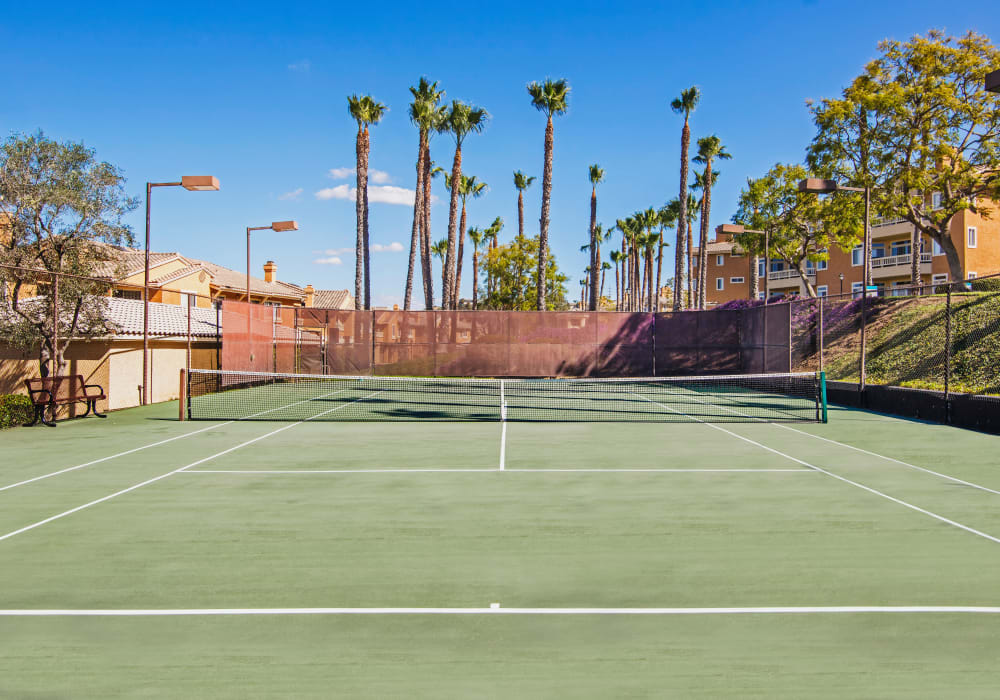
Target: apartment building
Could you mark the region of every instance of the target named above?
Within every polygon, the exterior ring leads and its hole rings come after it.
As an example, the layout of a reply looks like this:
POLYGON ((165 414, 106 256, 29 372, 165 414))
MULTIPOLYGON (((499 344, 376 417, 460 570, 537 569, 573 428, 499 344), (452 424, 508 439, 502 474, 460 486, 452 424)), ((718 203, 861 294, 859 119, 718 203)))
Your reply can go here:
MULTIPOLYGON (((894 288, 910 285, 912 224, 899 219, 877 218, 872 221, 871 275, 873 285, 877 286, 880 295, 892 295, 894 288)), ((962 263, 962 280, 1000 273, 1000 218, 987 218, 967 210, 956 214, 951 223, 950 234, 962 263)), ((754 257, 746 255, 729 233, 721 233, 708 245, 707 288, 706 296, 710 306, 750 297, 750 275, 754 257)), ((807 276, 820 296, 861 291, 863 284, 863 248, 859 245, 849 251, 831 249, 828 260, 805 264, 807 276)), ((945 283, 952 280, 944 252, 938 244, 924 236, 919 252, 921 284, 945 283)), ((807 295, 806 287, 798 271, 785 261, 772 259, 767 274, 767 285, 771 295, 807 295)), ((764 259, 758 259, 759 297, 764 295, 764 259)))

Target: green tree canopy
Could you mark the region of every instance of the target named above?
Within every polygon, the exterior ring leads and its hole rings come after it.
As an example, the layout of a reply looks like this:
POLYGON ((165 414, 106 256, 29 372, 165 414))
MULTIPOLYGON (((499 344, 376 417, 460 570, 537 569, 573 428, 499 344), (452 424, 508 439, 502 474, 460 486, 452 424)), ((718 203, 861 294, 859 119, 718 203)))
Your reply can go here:
MULTIPOLYGON (((538 255, 539 245, 538 237, 529 238, 518 234, 511 242, 486 251, 482 272, 492 280, 493 289, 485 293, 479 308, 502 310, 532 310, 536 308, 538 255)), ((559 271, 555 258, 550 254, 547 260, 546 284, 547 288, 546 304, 548 310, 568 310, 566 283, 569 277, 559 271)))

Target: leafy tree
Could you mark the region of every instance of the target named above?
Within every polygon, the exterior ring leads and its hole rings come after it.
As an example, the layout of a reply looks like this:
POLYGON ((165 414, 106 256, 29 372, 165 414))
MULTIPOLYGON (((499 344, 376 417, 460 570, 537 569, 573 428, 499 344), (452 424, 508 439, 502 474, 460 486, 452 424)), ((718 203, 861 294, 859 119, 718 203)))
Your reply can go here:
POLYGON ((966 208, 986 218, 992 214, 988 201, 1000 198, 1000 96, 982 90, 984 74, 1000 65, 1000 52, 984 36, 971 31, 959 38, 932 31, 904 42, 887 40, 879 43, 879 54, 836 100, 824 100, 811 106, 818 130, 809 152, 809 163, 855 185, 874 187, 876 207, 885 214, 901 217, 914 226, 912 278, 918 275, 919 236, 925 235, 938 243, 945 253, 952 279, 962 279, 962 261, 949 233, 952 219, 966 208), (932 193, 940 197, 939 206, 931 206, 932 193))
POLYGON ((437 88, 438 83, 428 81, 425 77, 421 77, 417 86, 409 88, 414 99, 409 108, 410 120, 419 130, 418 153, 416 165, 417 175, 414 200, 414 209, 408 270, 404 298, 404 310, 410 310, 414 271, 418 250, 420 259, 426 308, 433 309, 433 285, 429 245, 429 231, 427 225, 429 214, 425 215, 425 208, 429 209, 429 189, 424 186, 430 167, 429 139, 444 117, 446 108, 438 104, 446 92, 437 88))
MULTIPOLYGON (((462 174, 462 147, 465 139, 469 134, 483 132, 490 116, 486 110, 455 99, 438 127, 439 131, 450 133, 455 140, 455 151, 451 176, 452 182, 461 182, 462 174)), ((442 308, 451 309, 457 308, 457 293, 451 294, 455 289, 454 282, 457 276, 458 208, 459 188, 452 188, 450 201, 447 249, 443 272, 444 282, 443 289, 446 296, 442 303, 442 308)))
POLYGON ((532 183, 537 178, 533 176, 527 176, 519 170, 514 172, 513 176, 515 186, 518 192, 518 235, 524 236, 524 210, 523 193, 532 183))
MULTIPOLYGON (((504 225, 503 218, 498 216, 494 220, 484 231, 484 235, 489 244, 489 249, 494 249, 498 247, 498 236, 504 225)), ((487 292, 493 291, 494 286, 492 277, 487 274, 487 292)), ((476 284, 478 285, 478 274, 475 275, 476 284)))
POLYGON ((685 231, 690 239, 690 224, 688 212, 688 184, 690 137, 689 119, 700 99, 700 91, 696 86, 692 86, 671 102, 671 108, 676 113, 685 115, 681 137, 680 178, 678 201, 679 207, 675 256, 675 269, 674 310, 680 310, 684 304, 683 293, 683 284, 685 276, 684 261, 685 253, 687 249, 688 263, 687 274, 690 274, 690 246, 686 249, 685 231))
POLYGON ((15 134, 6 139, 0 148, 0 263, 24 269, 0 268, 0 298, 6 299, 0 306, 0 333, 9 344, 38 353, 41 375, 59 374, 64 368, 64 353, 71 338, 91 337, 107 334, 106 297, 112 287, 110 277, 106 281, 38 274, 27 270, 40 270, 84 277, 104 276, 115 264, 114 250, 103 244, 128 245, 133 241, 131 231, 122 218, 139 204, 137 199, 126 196, 124 175, 116 166, 97 160, 95 152, 81 143, 52 141, 40 132, 32 135, 15 134), (54 311, 56 278, 58 282, 58 313, 54 311))
POLYGON ((349 114, 359 124, 356 139, 356 208, 357 226, 355 299, 356 309, 361 308, 362 286, 363 279, 364 309, 370 309, 370 260, 369 241, 368 196, 367 188, 370 147, 369 126, 377 124, 383 117, 388 108, 384 104, 378 102, 368 95, 360 96, 352 95, 348 97, 349 114))
MULTIPOLYGON (((604 180, 605 171, 596 164, 591 164, 589 168, 589 179, 592 186, 592 192, 590 206, 590 269, 595 270, 600 269, 600 235, 597 222, 597 205, 596 186, 604 180)), ((594 311, 598 310, 599 295, 599 281, 596 275, 591 275, 589 295, 590 301, 589 310, 594 311)))
POLYGON ((541 282, 537 286, 537 310, 547 309, 546 299, 547 279, 548 275, 544 273, 548 266, 548 236, 552 183, 552 172, 554 141, 553 116, 567 112, 570 87, 565 79, 554 80, 546 79, 543 83, 533 82, 526 87, 532 99, 532 106, 545 114, 547 119, 544 142, 544 161, 542 181, 542 200, 540 222, 538 265, 538 276, 541 282))
MULTIPOLYGON (((509 243, 487 251, 484 264, 487 275, 494 280, 494 290, 488 293, 483 308, 509 310, 534 310, 537 300, 537 279, 539 244, 538 237, 529 238, 518 235, 509 243)), ((568 308, 566 282, 569 278, 559 271, 554 256, 549 255, 546 266, 546 280, 549 293, 546 298, 547 310, 563 310, 568 308)))
POLYGON ((787 165, 779 163, 772 167, 763 177, 748 181, 748 187, 741 191, 733 221, 754 230, 768 233, 769 249, 765 249, 765 235, 747 232, 738 236, 736 242, 750 254, 775 256, 787 262, 798 274, 809 296, 816 297, 816 290, 806 271, 806 261, 816 262, 829 259, 829 249, 836 246, 846 251, 856 245, 862 212, 853 198, 825 197, 798 191, 798 182, 806 177, 807 171, 802 165, 787 165))

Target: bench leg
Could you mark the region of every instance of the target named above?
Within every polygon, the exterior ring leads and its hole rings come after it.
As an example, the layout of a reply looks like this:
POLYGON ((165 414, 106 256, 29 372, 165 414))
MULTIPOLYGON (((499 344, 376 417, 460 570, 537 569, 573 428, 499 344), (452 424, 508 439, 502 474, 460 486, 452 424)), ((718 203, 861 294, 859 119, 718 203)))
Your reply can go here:
POLYGON ((26 427, 31 427, 37 424, 42 416, 42 412, 45 407, 35 403, 33 417, 30 423, 26 424, 25 428, 26 427))
POLYGON ((96 399, 90 401, 89 404, 88 411, 92 411, 94 415, 100 418, 105 418, 108 416, 105 414, 99 413, 96 407, 96 399))
POLYGON ((41 407, 39 412, 41 420, 43 424, 49 427, 56 427, 56 414, 57 406, 53 403, 41 407), (51 410, 51 420, 47 421, 46 422, 44 412, 46 407, 49 407, 51 410))

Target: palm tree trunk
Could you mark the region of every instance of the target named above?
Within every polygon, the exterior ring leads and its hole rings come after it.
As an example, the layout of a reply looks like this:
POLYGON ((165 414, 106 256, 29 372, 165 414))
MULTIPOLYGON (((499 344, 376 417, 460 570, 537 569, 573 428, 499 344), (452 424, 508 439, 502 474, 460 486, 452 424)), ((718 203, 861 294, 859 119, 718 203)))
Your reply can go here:
POLYGON ((359 168, 359 180, 363 180, 363 188, 359 186, 358 197, 363 195, 364 229, 364 286, 365 310, 371 310, 370 251, 369 218, 369 206, 367 186, 370 145, 369 132, 366 126, 364 130, 363 147, 363 177, 359 168))
POLYGON ((589 291, 590 296, 589 303, 589 310, 594 311, 598 310, 599 293, 599 281, 596 273, 600 268, 600 254, 599 252, 596 228, 597 224, 596 217, 597 209, 596 186, 592 187, 592 195, 590 205, 590 248, 591 268, 592 272, 589 291))
POLYGON ((457 266, 457 238, 459 185, 462 175, 462 167, 461 144, 457 142, 453 163, 448 233, 448 241, 443 273, 443 293, 442 308, 449 309, 455 308, 455 300, 451 294, 454 284, 457 266))
POLYGON ((363 128, 360 122, 356 139, 356 268, 355 291, 355 310, 363 310, 364 270, 365 243, 364 238, 364 213, 362 156, 364 147, 363 128))
POLYGON ((707 247, 709 228, 709 221, 711 206, 712 172, 711 173, 712 159, 708 158, 706 162, 706 170, 704 178, 705 184, 702 201, 702 211, 700 237, 699 263, 700 283, 698 302, 700 309, 706 309, 707 277, 707 262, 708 258, 707 247))
POLYGON ((425 291, 426 296, 425 305, 428 310, 434 310, 433 279, 433 271, 431 245, 431 192, 432 184, 429 139, 424 147, 424 154, 423 203, 423 223, 422 230, 426 286, 425 291))
MULTIPOLYGON (((914 226, 911 238, 911 285, 917 286, 921 283, 920 268, 921 246, 921 234, 919 229, 914 226)), ((914 294, 918 293, 914 290, 914 294)))
POLYGON ((537 309, 543 312, 546 308, 546 276, 548 257, 548 237, 553 157, 554 141, 554 131, 552 117, 549 113, 545 132, 544 147, 544 164, 543 173, 538 262, 537 297, 537 309))
POLYGON ((453 293, 453 298, 457 307, 458 302, 460 299, 460 289, 464 256, 464 242, 466 234, 466 202, 463 198, 460 221, 458 247, 457 260, 457 267, 455 281, 455 287, 453 293))
POLYGON ((472 301, 473 310, 478 309, 478 295, 477 290, 478 286, 477 282, 478 278, 478 248, 475 248, 473 254, 473 274, 474 280, 473 284, 472 301))
POLYGON ((660 313, 660 296, 662 271, 663 253, 664 246, 662 243, 662 230, 657 259, 656 283, 655 311, 660 313))
POLYGON ((749 281, 749 298, 755 300, 758 298, 760 285, 759 280, 759 262, 760 258, 758 255, 750 256, 750 268, 748 277, 749 281))
POLYGON ((619 281, 619 261, 615 260, 615 285, 616 307, 616 311, 621 311, 621 297, 619 281))
POLYGON ((648 248, 646 265, 647 269, 648 293, 647 307, 649 312, 653 312, 655 308, 654 287, 653 262, 654 257, 652 248, 648 248))
POLYGON ((687 229, 687 239, 686 243, 687 253, 687 301, 685 308, 693 308, 693 292, 694 276, 692 263, 693 259, 692 251, 693 247, 693 241, 692 228, 689 221, 687 229))
MULTIPOLYGON (((682 130, 681 145, 681 162, 679 200, 679 216, 676 239, 674 297, 673 307, 675 311, 679 310, 684 306, 683 301, 685 270, 684 271, 685 246, 687 223, 687 195, 689 163, 688 156, 690 141, 690 134, 688 114, 686 113, 682 130)), ((688 275, 690 275, 690 254, 688 250, 688 275)), ((686 235, 690 236, 689 229, 686 235)))
POLYGON ((605 277, 606 271, 602 265, 598 295, 598 307, 600 304, 600 299, 603 298, 603 290, 605 282, 605 277))
POLYGON ((518 190, 518 220, 519 224, 518 229, 518 235, 523 237, 524 233, 524 211, 523 190, 518 190))
MULTIPOLYGON (((423 240, 421 233, 423 218, 423 195, 424 157, 424 142, 426 138, 425 132, 421 128, 418 149, 418 158, 416 166, 417 174, 417 181, 414 193, 414 208, 408 268, 404 297, 404 310, 410 311, 414 272, 417 261, 418 253, 422 247, 423 240)), ((425 299, 428 280, 425 275, 424 279, 425 299)), ((421 255, 421 266, 423 269, 423 259, 421 255)))

